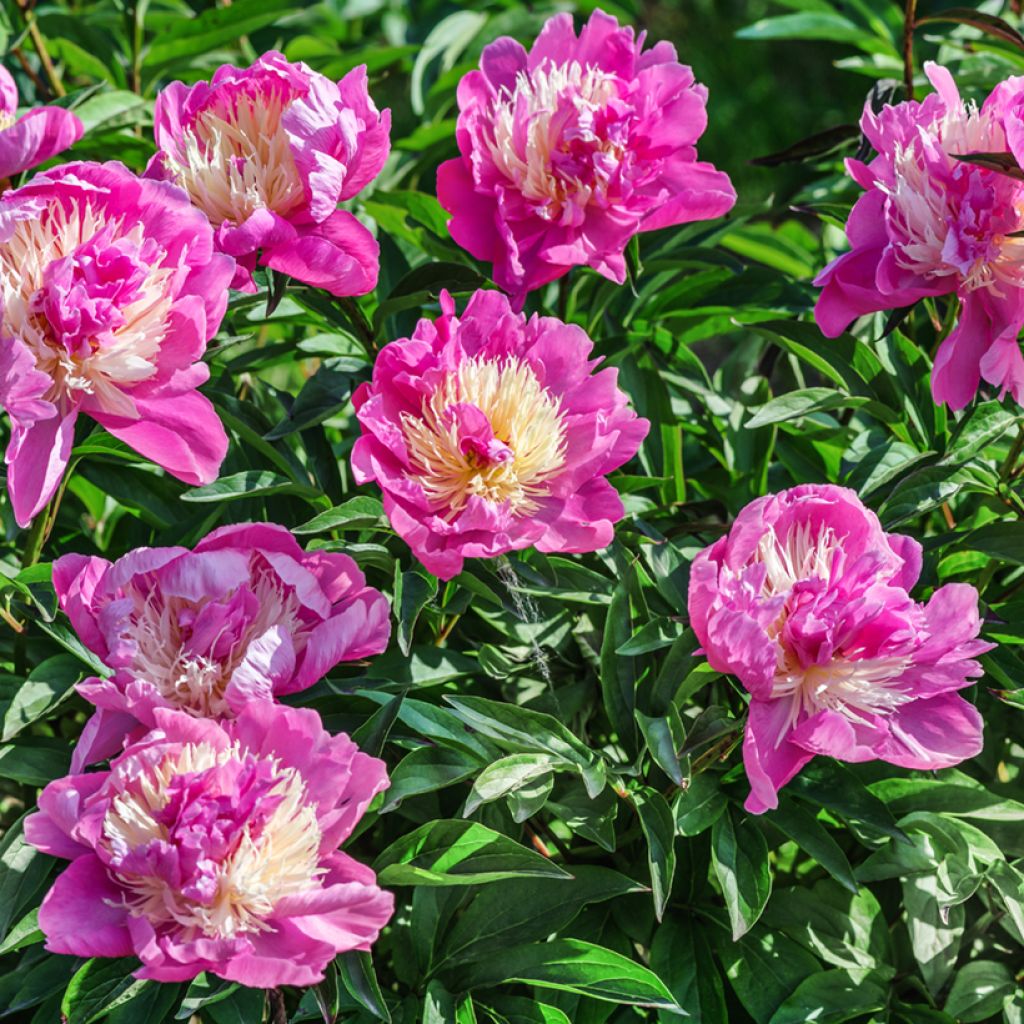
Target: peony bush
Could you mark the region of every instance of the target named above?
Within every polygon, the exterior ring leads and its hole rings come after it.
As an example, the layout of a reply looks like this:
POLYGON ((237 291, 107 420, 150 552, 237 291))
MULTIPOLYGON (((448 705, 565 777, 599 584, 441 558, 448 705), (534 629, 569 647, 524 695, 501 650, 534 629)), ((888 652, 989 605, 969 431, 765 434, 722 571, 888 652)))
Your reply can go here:
POLYGON ((691 1019, 700 1024, 1022 1024, 1024 1020, 1024 360, 1024 76, 1021 5, 763 0, 644 5, 281 3, 75 5, 12 5, 0 35, 0 401, 5 442, 0 571, 0 1019, 35 1024, 623 1024, 691 1019))

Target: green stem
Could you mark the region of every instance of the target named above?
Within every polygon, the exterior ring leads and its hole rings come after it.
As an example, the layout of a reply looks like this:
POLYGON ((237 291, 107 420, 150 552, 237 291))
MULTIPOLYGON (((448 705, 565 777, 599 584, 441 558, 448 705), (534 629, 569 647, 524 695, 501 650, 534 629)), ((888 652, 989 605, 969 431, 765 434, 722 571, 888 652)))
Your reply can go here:
POLYGON ((31 9, 30 0, 18 0, 18 7, 21 12, 30 38, 36 51, 51 89, 55 96, 62 97, 66 95, 66 90, 56 70, 48 52, 45 41, 39 29, 34 13, 31 9))
POLYGON ((49 507, 42 509, 30 525, 22 557, 22 568, 27 568, 37 563, 46 539, 49 507))
POLYGON ((916 18, 917 0, 906 0, 904 20, 903 47, 904 81, 907 100, 913 100, 914 94, 913 36, 916 18))
POLYGON ((348 297, 338 298, 339 305, 360 338, 371 352, 378 348, 375 333, 370 323, 354 298, 348 297))

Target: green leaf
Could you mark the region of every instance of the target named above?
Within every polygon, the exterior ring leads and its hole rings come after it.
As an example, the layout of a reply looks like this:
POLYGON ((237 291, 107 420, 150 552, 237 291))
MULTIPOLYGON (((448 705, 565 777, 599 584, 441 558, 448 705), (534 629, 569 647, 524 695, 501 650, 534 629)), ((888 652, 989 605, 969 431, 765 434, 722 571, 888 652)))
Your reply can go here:
POLYGON ((16 920, 38 891, 54 863, 53 859, 39 852, 24 839, 23 828, 26 814, 7 829, 0 843, 0 941, 6 938, 12 921, 16 920))
POLYGON ((511 839, 476 822, 449 820, 440 820, 427 823, 392 843, 377 859, 374 866, 382 886, 413 885, 474 885, 512 877, 571 877, 563 868, 511 839))
POLYGON ((438 964, 478 960, 515 945, 544 938, 568 925, 585 906, 643 891, 643 887, 625 876, 605 867, 574 864, 572 881, 541 879, 499 881, 481 889, 457 919, 445 937, 438 964))
POLYGON ((193 18, 180 17, 161 33, 156 42, 150 46, 145 55, 145 66, 151 68, 197 55, 237 41, 241 37, 273 23, 294 10, 293 5, 285 0, 235 0, 229 7, 208 9, 193 18))
POLYGON ((278 494, 293 494, 309 500, 324 500, 320 492, 309 486, 298 483, 280 474, 265 470, 248 470, 221 477, 209 485, 191 489, 181 494, 181 500, 196 503, 230 501, 248 498, 278 494))
POLYGON ((721 816, 728 805, 728 799, 721 791, 718 776, 704 772, 691 778, 688 786, 680 791, 675 798, 672 806, 676 830, 679 835, 689 837, 698 835, 710 828, 721 816))
POLYGON ((365 363, 359 359, 343 356, 325 360, 316 371, 303 385, 283 420, 272 428, 264 437, 268 440, 276 440, 318 424, 339 411, 347 404, 357 378, 365 369, 365 363))
POLYGON ((858 884, 848 859, 834 839, 818 821, 794 801, 784 800, 777 809, 769 813, 767 819, 798 845, 802 852, 810 856, 851 892, 857 893, 858 884))
POLYGON ((614 589, 607 614, 600 655, 600 679, 605 709, 620 741, 630 749, 634 748, 636 727, 633 716, 635 704, 636 674, 632 659, 618 653, 618 649, 626 644, 632 633, 631 603, 629 593, 625 585, 621 584, 614 589))
POLYGON ((883 54, 894 53, 894 48, 837 13, 810 11, 801 13, 783 15, 762 19, 739 30, 736 34, 739 39, 753 40, 798 39, 850 43, 867 52, 883 54))
POLYGON ((772 884, 767 845, 759 827, 747 816, 738 819, 731 809, 715 821, 712 831, 712 863, 724 896, 732 928, 733 940, 739 939, 752 927, 763 911, 771 892, 772 884))
POLYGON ((811 887, 795 886, 775 891, 762 919, 766 926, 783 930, 828 964, 853 970, 867 970, 889 966, 892 956, 888 926, 877 899, 866 886, 853 895, 829 879, 823 879, 811 887))
POLYGON ((572 1024, 570 1018, 559 1008, 525 998, 507 996, 488 1001, 487 1010, 498 1024, 572 1024))
POLYGON ((730 940, 727 930, 716 931, 716 947, 728 978, 740 1002, 758 1024, 767 1024, 777 1009, 804 979, 821 970, 819 962, 798 944, 779 933, 758 928, 744 936, 737 942, 730 940))
POLYGON ((238 986, 224 998, 207 1004, 203 1011, 204 1018, 209 1018, 211 1024, 251 1024, 262 1019, 267 996, 263 990, 246 988, 238 986))
POLYGON ((64 741, 42 736, 26 736, 12 743, 0 745, 0 777, 15 780, 29 786, 43 786, 67 773, 70 767, 71 749, 64 741))
POLYGON ((999 1013, 1005 1000, 1013 996, 1017 988, 1012 973, 1004 964, 994 961, 980 959, 967 963, 956 973, 944 1006, 946 1013, 965 1024, 984 1021, 999 1013))
POLYGON ((205 973, 201 973, 190 983, 179 1009, 175 1015, 175 1020, 189 1020, 198 1009, 225 999, 238 989, 238 985, 205 973))
POLYGON ((1024 37, 1006 21, 994 15, 967 8, 960 7, 924 15, 916 20, 915 26, 939 22, 949 22, 968 25, 996 38, 1024 50, 1024 37))
POLYGON ((337 960, 340 978, 346 990, 358 1004, 368 1011, 373 1017, 389 1024, 392 1018, 378 982, 371 955, 365 952, 351 951, 341 955, 337 960))
POLYGON ((597 755, 553 716, 513 705, 470 696, 445 696, 447 700, 467 725, 493 740, 507 750, 528 753, 547 753, 557 759, 578 769, 591 797, 597 796, 604 787, 606 779, 604 766, 597 755))
POLYGON ((776 1011, 768 1024, 806 1024, 812 1020, 816 1024, 839 1024, 884 1009, 887 1004, 888 992, 887 979, 877 972, 851 971, 837 969, 814 974, 804 980, 776 1011))
POLYGON ((105 1015, 107 1011, 132 998, 145 986, 150 983, 135 979, 131 973, 139 967, 139 962, 132 958, 92 959, 83 964, 74 975, 65 991, 61 1005, 61 1011, 69 1024, 89 1024, 105 1015))
POLYGON ((634 714, 649 752, 654 761, 678 787, 685 785, 688 766, 685 768, 677 752, 683 748, 685 741, 684 727, 674 706, 670 705, 668 714, 660 717, 649 717, 637 709, 634 714))
POLYGON ((402 654, 409 656, 411 649, 413 632, 420 613, 436 596, 438 588, 438 581, 436 577, 415 569, 403 572, 396 562, 394 581, 394 598, 392 606, 397 625, 397 638, 402 654))
POLYGON ((685 633, 685 626, 673 619, 659 617, 652 619, 636 630, 630 638, 615 651, 622 656, 635 656, 644 654, 670 646, 685 633))
POLYGON ((57 654, 47 659, 33 669, 14 693, 7 707, 3 709, 3 722, 0 740, 5 742, 11 739, 32 723, 50 714, 72 691, 73 687, 82 677, 82 665, 76 658, 66 654, 57 654))
POLYGON ((38 926, 38 907, 25 915, 19 922, 9 929, 6 937, 0 945, 0 956, 5 954, 42 941, 44 937, 38 926))
POLYGON ((550 775, 553 768, 565 766, 544 754, 514 754, 503 757, 484 768, 477 777, 462 812, 468 816, 483 804, 503 798, 543 776, 550 775))
POLYGON ((676 866, 676 857, 674 845, 675 829, 672 811, 662 795, 649 787, 633 790, 632 796, 646 841, 656 919, 661 920, 670 897, 676 866))
POLYGON ((473 776, 480 768, 480 758, 460 750, 435 746, 424 746, 410 752, 391 773, 389 787, 385 794, 381 812, 387 813, 396 808, 406 798, 436 791, 473 776))
POLYGON ((669 1010, 678 1010, 669 990, 653 972, 625 956, 594 944, 576 939, 557 939, 550 942, 518 946, 505 950, 496 957, 477 964, 466 973, 462 983, 469 990, 514 982, 559 990, 606 1001, 669 1010))
POLYGON ((339 505, 320 513, 305 523, 292 529, 295 534, 314 534, 333 530, 362 529, 378 526, 386 522, 382 503, 377 499, 365 496, 356 496, 339 505))
POLYGON ((773 399, 754 410, 754 414, 745 424, 746 429, 754 429, 771 424, 787 422, 817 413, 837 409, 856 408, 865 404, 869 400, 840 394, 830 388, 807 388, 802 390, 792 391, 773 399))
POLYGON ((673 915, 664 921, 655 932, 651 948, 651 967, 666 983, 677 1003, 695 1024, 729 1024, 721 977, 705 932, 694 919, 681 915, 673 915))
POLYGON ((965 920, 965 911, 963 905, 945 906, 940 902, 939 888, 940 884, 935 875, 921 874, 905 878, 902 883, 903 900, 913 953, 929 991, 934 995, 941 990, 953 972, 959 955, 965 920))

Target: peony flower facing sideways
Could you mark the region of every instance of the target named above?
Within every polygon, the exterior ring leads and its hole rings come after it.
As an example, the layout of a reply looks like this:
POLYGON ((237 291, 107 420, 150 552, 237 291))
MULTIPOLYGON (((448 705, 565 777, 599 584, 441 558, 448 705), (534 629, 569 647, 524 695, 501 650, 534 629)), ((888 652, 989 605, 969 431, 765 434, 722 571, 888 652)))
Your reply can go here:
POLYGON ((84 129, 78 117, 70 111, 59 107, 47 106, 32 108, 19 118, 17 114, 18 96, 16 85, 8 70, 0 64, 0 181, 34 167, 70 147, 82 137, 84 129))
POLYGON ((568 12, 550 18, 529 52, 512 38, 502 37, 484 48, 479 69, 468 73, 459 84, 457 141, 461 156, 442 164, 437 174, 438 199, 452 217, 448 226, 455 241, 478 259, 494 264, 493 279, 521 306, 525 294, 567 273, 572 266, 586 265, 619 284, 625 280, 624 248, 636 233, 722 216, 732 208, 737 197, 727 175, 696 159, 695 144, 706 128, 706 88, 696 83, 691 68, 677 63, 675 48, 663 41, 643 53, 644 38, 597 9, 577 36, 568 12))
POLYGON ((743 752, 751 792, 745 807, 755 814, 778 806, 778 791, 817 754, 852 762, 879 760, 912 769, 939 769, 977 755, 982 747, 982 720, 974 707, 956 693, 983 672, 975 657, 994 646, 979 639, 978 593, 971 585, 950 583, 937 589, 925 605, 914 601, 908 593, 921 572, 921 547, 912 537, 884 533, 876 516, 848 489, 824 485, 805 485, 752 501, 736 518, 728 534, 700 553, 692 565, 689 592, 690 621, 713 669, 735 675, 751 695, 743 752))
POLYGON ((865 191, 852 210, 845 230, 853 249, 833 262, 815 280, 823 288, 814 313, 822 333, 834 338, 862 314, 908 306, 927 296, 956 295, 960 301, 959 320, 938 349, 931 377, 934 400, 959 410, 970 402, 983 379, 1024 405, 1024 364, 1017 339, 1024 320, 1024 183, 1004 174, 957 159, 960 155, 1010 153, 1024 162, 1024 78, 1011 78, 997 86, 980 108, 963 101, 948 70, 928 62, 924 68, 936 91, 921 102, 905 102, 874 112, 866 106, 861 122, 862 131, 878 153, 870 163, 847 159, 847 171, 865 191))
POLYGON ((352 398, 363 433, 351 452, 353 473, 357 482, 377 481, 391 524, 429 571, 446 580, 461 572, 464 558, 486 558, 532 546, 546 552, 592 552, 611 543, 614 523, 624 515, 621 499, 604 476, 633 458, 650 425, 635 415, 618 386, 616 369, 593 372, 598 361, 588 359, 593 344, 581 328, 547 317, 526 317, 513 311, 506 296, 491 290, 474 293, 462 317, 456 317, 451 296, 441 293, 442 315, 435 321, 421 320, 412 338, 391 342, 377 356, 371 382, 361 386, 352 398))
POLYGON ((287 529, 271 524, 240 524, 217 529, 191 550, 178 547, 137 549, 112 564, 103 558, 69 554, 54 562, 53 581, 59 602, 83 643, 114 671, 109 679, 90 678, 78 686, 79 693, 97 707, 75 748, 71 769, 76 771, 119 750, 127 734, 156 726, 156 711, 175 708, 195 717, 234 718, 251 704, 309 688, 340 662, 366 658, 384 651, 391 633, 387 598, 367 583, 353 560, 344 554, 325 551, 304 552, 287 529))
POLYGON ((329 736, 315 711, 262 703, 249 705, 234 722, 220 723, 165 709, 155 711, 156 728, 128 747, 105 771, 65 777, 47 785, 25 827, 26 839, 40 851, 71 861, 42 902, 38 919, 49 951, 83 957, 137 957, 143 962, 135 977, 167 982, 187 981, 204 971, 254 988, 313 984, 322 980, 325 967, 341 951, 368 950, 393 912, 393 897, 377 887, 374 872, 338 850, 376 795, 388 786, 384 763, 359 751, 347 735, 329 736))
POLYGON ((215 479, 227 448, 227 437, 211 403, 196 390, 210 375, 201 359, 223 316, 234 263, 214 250, 211 227, 181 191, 165 183, 140 180, 118 162, 65 164, 0 197, 0 400, 12 420, 7 456, 9 493, 18 524, 26 526, 55 493, 70 458, 77 415, 85 413, 125 443, 188 484, 205 484, 215 479))
POLYGON ((376 287, 380 249, 369 231, 350 213, 337 208, 340 201, 351 199, 380 173, 390 149, 390 112, 379 113, 368 93, 366 66, 355 67, 337 84, 302 63, 291 63, 272 50, 244 69, 223 65, 209 81, 189 86, 174 81, 157 96, 153 127, 158 150, 146 174, 171 180, 182 186, 215 228, 218 246, 239 263, 234 287, 255 292, 252 271, 258 263, 340 296, 362 295, 376 287))

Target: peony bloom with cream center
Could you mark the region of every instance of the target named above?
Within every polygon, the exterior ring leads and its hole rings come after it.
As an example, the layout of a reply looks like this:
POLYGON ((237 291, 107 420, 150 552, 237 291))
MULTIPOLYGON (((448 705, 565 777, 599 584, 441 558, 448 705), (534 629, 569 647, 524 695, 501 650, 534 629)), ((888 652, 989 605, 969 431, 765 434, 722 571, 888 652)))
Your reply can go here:
POLYGON ((571 15, 562 13, 550 18, 529 52, 513 39, 501 38, 484 48, 479 69, 468 73, 459 84, 458 158, 442 164, 438 172, 438 200, 453 215, 448 225, 455 241, 477 258, 494 264, 494 279, 520 308, 527 292, 565 274, 574 265, 587 265, 620 284, 625 280, 625 246, 636 233, 724 215, 737 198, 727 175, 696 159, 695 143, 706 127, 706 89, 695 82, 691 69, 678 63, 672 45, 663 42, 644 52, 644 38, 598 9, 576 36, 571 15))
POLYGON ((6 68, 0 65, 0 183, 22 172, 33 168, 70 147, 83 136, 83 125, 75 114, 63 108, 51 106, 31 108, 18 117, 18 93, 14 80, 6 68))
POLYGON ((127 734, 153 727, 156 708, 176 709, 199 718, 233 718, 253 701, 266 701, 311 687, 339 662, 367 658, 385 650, 390 632, 388 601, 366 582, 352 558, 337 552, 304 552, 287 529, 272 524, 242 524, 220 528, 193 548, 142 548, 112 563, 102 558, 68 554, 54 562, 53 579, 58 599, 82 641, 113 671, 109 679, 91 678, 79 685, 78 692, 97 707, 76 746, 71 767, 76 771, 119 750, 127 734))
POLYGON ((42 851, 72 861, 43 901, 38 918, 50 951, 80 956, 136 956, 143 962, 136 977, 172 982, 189 980, 204 971, 253 987, 314 984, 322 979, 325 966, 341 951, 368 949, 392 913, 392 897, 378 888, 373 872, 339 851, 374 796, 388 786, 384 763, 360 752, 347 736, 326 734, 316 713, 262 703, 247 707, 235 721, 223 725, 162 708, 155 711, 155 728, 113 760, 108 771, 62 778, 46 787, 25 826, 26 839, 42 851))
POLYGON ((884 107, 878 114, 866 107, 860 126, 878 154, 869 164, 848 159, 847 171, 865 191, 852 210, 846 230, 853 249, 830 264, 815 281, 823 287, 814 314, 823 333, 835 338, 862 314, 908 306, 926 297, 954 295, 960 300, 959 320, 938 349, 931 378, 934 399, 957 410, 969 404, 983 379, 1024 405, 1024 362, 1017 339, 1024 320, 1024 184, 1007 175, 957 159, 964 155, 1010 153, 1024 160, 1024 78, 1011 78, 998 85, 979 108, 962 100, 947 69, 928 63, 924 68, 936 91, 923 100, 884 107))
POLYGON ((223 65, 210 80, 188 87, 176 81, 162 91, 156 102, 154 128, 158 151, 146 174, 171 180, 184 188, 215 229, 218 246, 237 260, 236 288, 255 291, 252 272, 258 263, 340 296, 364 294, 376 286, 379 252, 375 239, 351 213, 337 209, 339 202, 352 198, 380 173, 389 151, 390 114, 378 112, 368 92, 365 66, 356 68, 335 83, 301 63, 291 63, 272 50, 244 69, 223 65))
POLYGON ((650 425, 629 409, 626 396, 618 389, 616 370, 593 371, 597 363, 588 359, 593 344, 581 329, 554 319, 518 315, 500 292, 478 291, 459 318, 449 295, 441 295, 442 315, 435 321, 421 320, 412 338, 389 343, 376 358, 372 382, 361 387, 353 397, 363 434, 352 450, 353 471, 358 482, 375 480, 383 491, 385 509, 393 526, 429 570, 445 580, 459 574, 465 557, 489 557, 532 546, 544 551, 588 552, 608 545, 623 508, 620 498, 604 477, 634 456, 650 425))
POLYGON ((972 586, 951 583, 936 590, 925 605, 914 601, 908 593, 920 574, 921 548, 912 538, 883 532, 875 514, 863 506, 853 491, 829 485, 805 485, 754 501, 740 513, 728 534, 698 555, 690 571, 689 618, 713 669, 735 675, 751 695, 743 759, 752 790, 745 807, 756 814, 778 805, 778 791, 816 754, 853 762, 878 759, 908 768, 929 769, 951 766, 981 752, 983 722, 974 707, 956 693, 982 673, 976 657, 993 646, 979 639, 978 595, 972 586))
POLYGON ((214 251, 212 229, 180 190, 166 184, 140 180, 120 164, 67 164, 0 198, 0 400, 13 422, 7 453, 8 489, 18 523, 26 526, 55 493, 70 457, 77 417, 83 413, 173 475, 190 484, 206 484, 216 477, 227 449, 227 437, 210 402, 196 390, 210 376, 201 356, 222 320, 234 262, 214 251))

